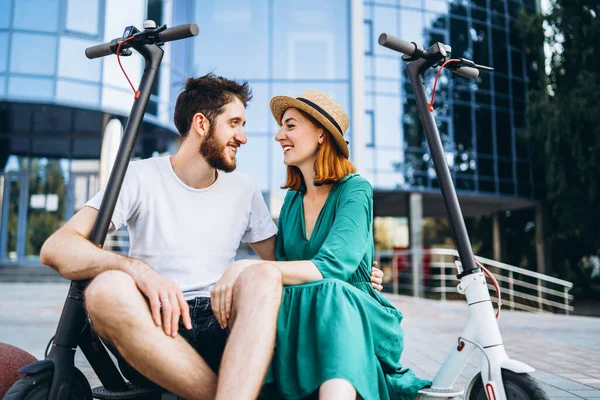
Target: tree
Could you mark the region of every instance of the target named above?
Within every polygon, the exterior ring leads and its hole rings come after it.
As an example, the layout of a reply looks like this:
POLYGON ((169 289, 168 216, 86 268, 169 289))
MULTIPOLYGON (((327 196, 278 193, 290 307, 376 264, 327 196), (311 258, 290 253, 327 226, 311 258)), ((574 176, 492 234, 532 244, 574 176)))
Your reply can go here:
POLYGON ((538 194, 548 208, 549 213, 553 266, 556 272, 568 279, 574 279, 588 296, 592 290, 589 277, 583 272, 582 260, 587 256, 600 254, 600 156, 600 128, 597 117, 600 113, 600 53, 596 42, 600 36, 600 3, 596 0, 552 0, 552 12, 546 15, 535 16, 522 13, 518 22, 518 27, 524 40, 532 73, 530 77, 529 108, 530 125, 526 133, 533 149, 538 194), (550 49, 549 67, 545 74, 542 49, 544 44, 550 49))

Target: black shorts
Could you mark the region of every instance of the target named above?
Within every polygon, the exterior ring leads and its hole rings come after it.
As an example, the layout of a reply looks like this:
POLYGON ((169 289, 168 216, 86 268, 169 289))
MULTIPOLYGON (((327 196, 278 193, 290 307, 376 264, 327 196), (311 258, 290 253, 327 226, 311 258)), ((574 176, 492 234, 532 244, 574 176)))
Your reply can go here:
MULTIPOLYGON (((221 360, 229 332, 228 328, 222 329, 219 325, 212 310, 210 298, 204 297, 199 297, 188 301, 192 323, 192 330, 187 330, 180 320, 179 329, 179 333, 200 355, 207 363, 213 371, 217 374, 220 366, 221 360)), ((134 369, 115 351, 110 347, 118 360, 121 371, 125 377, 131 382, 142 387, 156 387, 156 385, 134 369)))

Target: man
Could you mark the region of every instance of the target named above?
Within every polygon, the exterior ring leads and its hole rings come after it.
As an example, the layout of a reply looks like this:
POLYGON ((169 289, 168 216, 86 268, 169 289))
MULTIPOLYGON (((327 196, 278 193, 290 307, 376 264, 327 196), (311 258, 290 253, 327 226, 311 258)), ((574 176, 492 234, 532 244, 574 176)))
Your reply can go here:
MULTIPOLYGON (((68 279, 94 279, 85 291, 86 309, 94 328, 102 338, 111 343, 131 366, 155 383, 182 397, 192 399, 249 399, 257 396, 273 352, 277 316, 282 292, 281 273, 268 263, 246 267, 234 284, 231 309, 226 318, 217 322, 212 310, 210 290, 233 260, 240 241, 246 242, 265 260, 273 260, 276 229, 259 189, 247 176, 233 171, 236 166, 235 156, 239 147, 247 142, 243 127, 245 123, 245 107, 251 96, 249 86, 210 74, 203 77, 189 79, 176 104, 174 122, 182 137, 181 147, 174 156, 135 161, 130 163, 112 219, 111 230, 128 225, 131 243, 129 258, 97 248, 87 240, 94 224, 103 194, 103 189, 62 227, 45 242, 40 255, 41 262, 54 268, 68 279)), ((211 294, 219 310, 225 305, 225 292, 211 294)), ((381 283, 376 275, 374 285, 381 283)))

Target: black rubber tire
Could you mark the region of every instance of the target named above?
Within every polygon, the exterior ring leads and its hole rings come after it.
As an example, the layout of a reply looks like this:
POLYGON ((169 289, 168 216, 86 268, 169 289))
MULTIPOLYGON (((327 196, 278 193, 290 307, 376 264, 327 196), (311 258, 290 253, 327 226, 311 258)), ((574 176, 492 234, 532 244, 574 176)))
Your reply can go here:
MULTIPOLYGON (((508 400, 549 400, 547 395, 537 382, 531 375, 524 373, 515 373, 511 371, 503 369, 502 374, 503 382, 508 400)), ((475 378, 470 390, 465 397, 469 400, 487 400, 487 398, 480 373, 475 378)))
MULTIPOLYGON (((53 376, 53 370, 46 370, 35 374, 27 375, 16 382, 7 392, 3 400, 47 400, 53 376)), ((92 400, 92 395, 89 383, 81 371, 75 369, 75 374, 73 378, 73 385, 69 396, 67 400, 92 400)))

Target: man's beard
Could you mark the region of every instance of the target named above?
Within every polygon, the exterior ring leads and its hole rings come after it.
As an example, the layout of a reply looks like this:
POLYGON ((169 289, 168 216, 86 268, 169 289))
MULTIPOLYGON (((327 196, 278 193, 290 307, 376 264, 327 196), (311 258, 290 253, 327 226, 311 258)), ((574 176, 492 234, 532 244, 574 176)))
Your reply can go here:
POLYGON ((202 143, 199 152, 206 160, 211 167, 226 172, 233 172, 236 168, 236 163, 235 156, 232 161, 226 154, 227 148, 227 144, 220 143, 214 132, 214 126, 210 126, 209 130, 206 137, 202 143))

